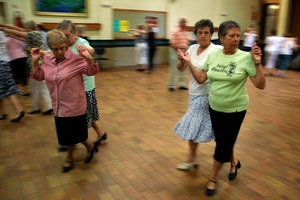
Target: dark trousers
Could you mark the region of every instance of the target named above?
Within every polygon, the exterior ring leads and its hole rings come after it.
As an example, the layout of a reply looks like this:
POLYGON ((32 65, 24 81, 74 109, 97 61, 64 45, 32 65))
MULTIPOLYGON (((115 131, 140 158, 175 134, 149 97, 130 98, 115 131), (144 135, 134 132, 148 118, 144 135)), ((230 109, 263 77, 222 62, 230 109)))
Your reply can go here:
POLYGON ((288 55, 280 54, 279 57, 279 69, 282 70, 286 70, 288 67, 291 61, 292 55, 288 55))
POLYGON ((210 111, 211 120, 213 129, 215 134, 215 140, 216 144, 214 158, 218 163, 230 162, 231 154, 242 123, 246 114, 246 110, 244 111, 232 113, 227 113, 219 112, 214 110, 210 107, 209 111, 210 111))
POLYGON ((10 62, 12 69, 13 76, 16 83, 17 84, 27 85, 27 77, 28 79, 27 72, 27 67, 28 69, 27 62, 27 58, 25 57, 21 58, 20 58, 10 61, 10 62))
POLYGON ((148 57, 149 61, 148 62, 148 69, 149 71, 153 71, 154 66, 153 62, 156 49, 156 46, 149 46, 148 57))

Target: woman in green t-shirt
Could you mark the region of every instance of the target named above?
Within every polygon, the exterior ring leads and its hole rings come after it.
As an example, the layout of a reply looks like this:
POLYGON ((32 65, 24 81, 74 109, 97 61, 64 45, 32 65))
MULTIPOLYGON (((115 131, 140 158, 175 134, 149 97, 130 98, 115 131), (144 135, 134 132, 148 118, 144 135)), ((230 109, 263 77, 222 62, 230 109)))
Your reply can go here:
POLYGON ((182 57, 187 63, 191 72, 198 83, 202 84, 208 79, 210 82, 209 100, 211 120, 216 139, 216 144, 214 156, 213 169, 212 174, 206 187, 206 195, 210 196, 215 193, 218 173, 225 162, 231 162, 231 168, 228 176, 229 180, 234 180, 237 174, 237 170, 241 167, 241 163, 234 155, 234 145, 247 110, 249 101, 246 89, 246 81, 249 76, 254 86, 260 89, 265 89, 265 78, 262 71, 261 60, 261 49, 254 43, 251 54, 238 49, 240 41, 240 25, 233 21, 226 21, 220 24, 218 34, 221 42, 224 48, 213 51, 208 56, 202 70, 199 72, 193 67, 187 55, 181 52, 182 57))

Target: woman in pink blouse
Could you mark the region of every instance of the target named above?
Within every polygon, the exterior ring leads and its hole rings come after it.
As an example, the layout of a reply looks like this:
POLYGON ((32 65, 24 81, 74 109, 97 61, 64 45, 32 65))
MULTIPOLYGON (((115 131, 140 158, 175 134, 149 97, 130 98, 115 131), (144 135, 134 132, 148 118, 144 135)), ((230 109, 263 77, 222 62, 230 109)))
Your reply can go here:
POLYGON ((62 167, 62 172, 67 172, 73 168, 73 157, 74 145, 81 142, 87 149, 88 154, 84 162, 87 163, 91 161, 95 152, 98 152, 98 148, 87 141, 88 135, 88 130, 86 122, 86 99, 82 73, 89 76, 97 74, 99 70, 97 63, 93 59, 85 47, 80 45, 76 47, 80 55, 74 53, 68 48, 66 36, 61 32, 55 29, 47 33, 47 42, 53 54, 47 54, 43 57, 43 54, 39 49, 32 51, 32 66, 31 77, 39 81, 45 80, 50 90, 50 94, 52 103, 58 140, 59 144, 68 147, 67 157, 62 167), (43 62, 39 67, 39 62, 43 58, 43 62))

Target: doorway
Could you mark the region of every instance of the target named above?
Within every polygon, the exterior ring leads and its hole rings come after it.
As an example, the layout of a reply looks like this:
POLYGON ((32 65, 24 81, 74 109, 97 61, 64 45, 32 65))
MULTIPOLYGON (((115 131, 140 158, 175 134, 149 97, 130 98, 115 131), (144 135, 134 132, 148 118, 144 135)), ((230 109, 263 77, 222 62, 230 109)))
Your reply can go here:
POLYGON ((277 4, 263 4, 263 18, 261 39, 263 40, 268 36, 269 36, 272 30, 277 30, 277 28, 279 5, 277 4))

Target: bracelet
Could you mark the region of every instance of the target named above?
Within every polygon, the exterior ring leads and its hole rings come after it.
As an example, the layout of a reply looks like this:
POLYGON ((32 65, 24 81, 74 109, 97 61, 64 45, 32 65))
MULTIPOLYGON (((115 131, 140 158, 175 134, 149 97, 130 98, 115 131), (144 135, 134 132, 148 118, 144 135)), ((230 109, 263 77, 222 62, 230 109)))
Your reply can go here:
POLYGON ((255 66, 261 65, 261 62, 257 62, 256 64, 255 62, 255 66))
POLYGON ((90 63, 95 60, 91 59, 93 58, 89 59, 87 59, 87 62, 90 63))

